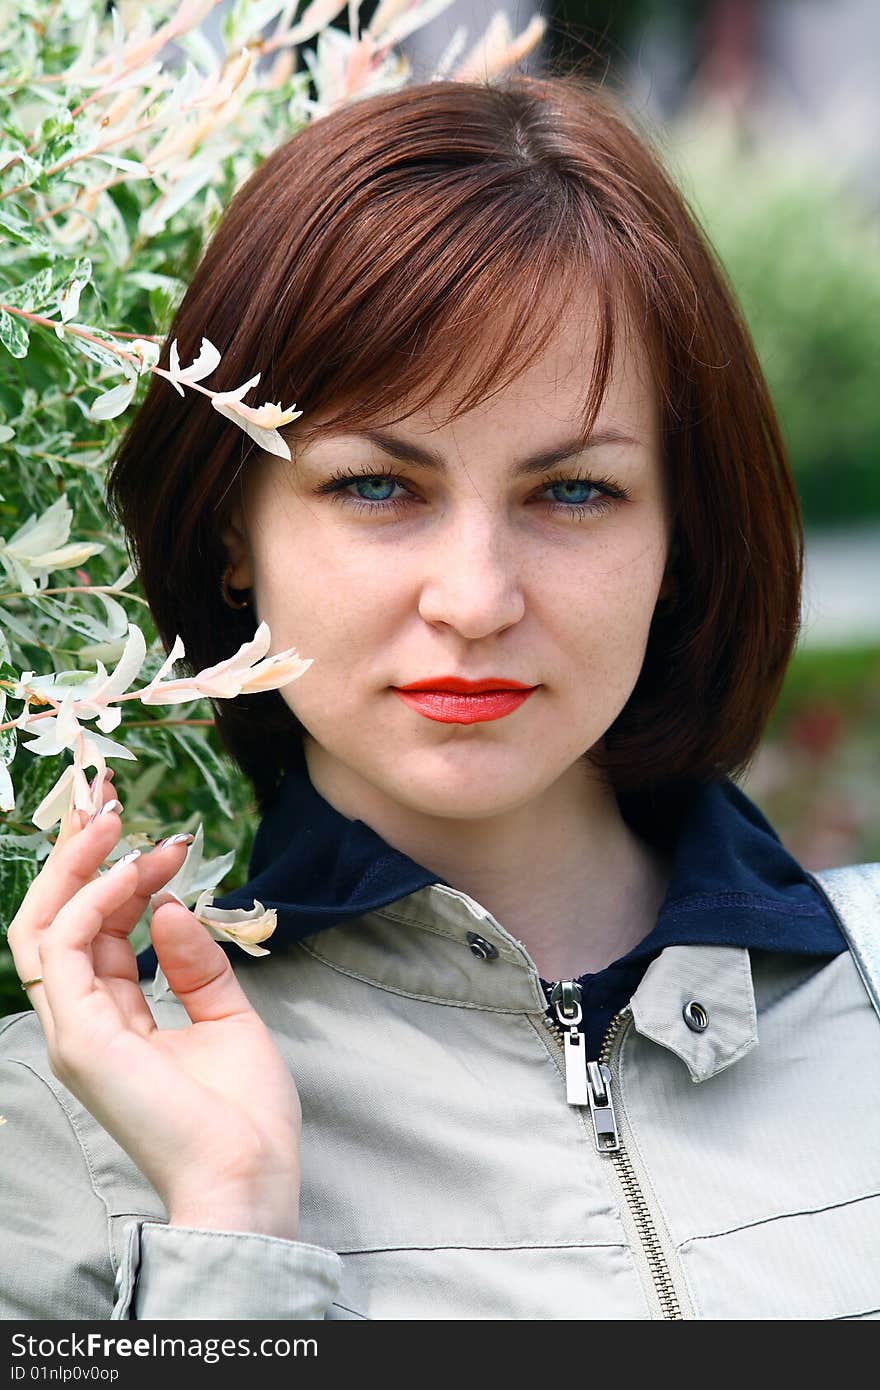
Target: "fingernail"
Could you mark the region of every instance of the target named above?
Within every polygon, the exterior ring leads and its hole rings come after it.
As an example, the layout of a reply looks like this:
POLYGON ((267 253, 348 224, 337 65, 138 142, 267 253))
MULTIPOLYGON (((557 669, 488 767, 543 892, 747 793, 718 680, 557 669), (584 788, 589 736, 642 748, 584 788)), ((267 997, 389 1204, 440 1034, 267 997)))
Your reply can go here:
POLYGON ((117 868, 134 860, 141 855, 142 851, 138 848, 129 852, 114 862, 109 871, 117 868))
POLYGON ((168 837, 166 837, 156 842, 154 848, 160 848, 184 843, 189 844, 193 843, 195 838, 194 834, 190 833, 178 833, 168 837))
POLYGON ((94 819, 98 816, 102 816, 111 812, 121 812, 123 808, 121 803, 117 799, 113 799, 105 804, 89 819, 94 819))

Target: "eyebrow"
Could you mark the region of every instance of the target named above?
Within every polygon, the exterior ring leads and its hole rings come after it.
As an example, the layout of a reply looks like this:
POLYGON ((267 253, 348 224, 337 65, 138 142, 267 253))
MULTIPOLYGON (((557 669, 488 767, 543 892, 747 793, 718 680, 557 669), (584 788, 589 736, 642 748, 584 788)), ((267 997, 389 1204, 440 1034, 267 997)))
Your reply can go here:
MULTIPOLYGON (((555 465, 568 460, 588 450, 610 444, 639 445, 637 440, 613 428, 593 432, 587 439, 577 437, 515 461, 512 470, 514 476, 529 475, 540 473, 555 465)), ((416 464, 440 474, 447 472, 447 465, 441 455, 425 447, 379 431, 365 429, 332 432, 336 434, 366 439, 383 452, 400 461, 416 464)))

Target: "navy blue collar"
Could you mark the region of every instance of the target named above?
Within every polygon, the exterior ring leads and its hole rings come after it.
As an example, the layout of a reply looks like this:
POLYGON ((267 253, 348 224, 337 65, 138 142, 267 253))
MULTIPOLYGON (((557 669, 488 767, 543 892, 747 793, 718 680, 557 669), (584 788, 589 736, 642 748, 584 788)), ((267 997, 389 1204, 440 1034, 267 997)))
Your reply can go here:
MULTIPOLYGON (((622 815, 648 840, 666 848, 673 859, 668 891, 653 931, 624 959, 628 962, 646 959, 669 945, 714 944, 818 956, 839 954, 847 946, 834 918, 808 874, 786 850, 765 817, 731 779, 725 778, 706 784, 693 784, 653 803, 633 796, 620 798, 622 815)), ((363 821, 344 818, 313 787, 304 764, 287 772, 260 822, 253 842, 246 884, 213 900, 217 908, 251 907, 255 900, 277 910, 277 925, 270 947, 276 950, 333 925, 377 909, 442 879, 387 843, 363 821)), ((150 948, 138 957, 140 978, 150 978, 156 969, 156 956, 150 948)))

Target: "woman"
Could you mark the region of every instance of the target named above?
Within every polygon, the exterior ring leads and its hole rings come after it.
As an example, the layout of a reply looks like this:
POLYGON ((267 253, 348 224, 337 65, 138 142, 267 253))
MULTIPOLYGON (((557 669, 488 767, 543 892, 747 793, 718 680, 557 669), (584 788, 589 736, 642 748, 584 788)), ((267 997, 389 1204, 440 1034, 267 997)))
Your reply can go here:
POLYGON ((205 403, 154 380, 110 475, 109 500, 129 535, 163 641, 180 632, 195 670, 227 655, 265 619, 276 651, 294 644, 314 665, 283 691, 217 703, 222 744, 253 783, 261 812, 247 884, 215 905, 274 905, 279 922, 269 959, 231 958, 180 903, 153 900, 152 951, 135 962, 126 934, 184 858, 173 841, 91 880, 120 837, 122 809, 107 785, 103 811, 46 863, 21 905, 9 938, 35 1012, 7 1021, 2 1033, 4 1223, 10 1236, 1 1302, 7 1318, 872 1318, 880 1309, 878 1117, 863 1105, 880 1031, 830 902, 730 778, 750 761, 796 641, 802 557, 798 504, 773 411, 744 323, 698 226, 649 149, 607 97, 578 78, 512 79, 496 86, 442 81, 360 101, 313 124, 267 158, 228 207, 168 333, 186 352, 206 333, 235 382, 259 370, 272 398, 295 398, 303 416, 287 434, 293 457, 240 456, 241 438, 205 403))

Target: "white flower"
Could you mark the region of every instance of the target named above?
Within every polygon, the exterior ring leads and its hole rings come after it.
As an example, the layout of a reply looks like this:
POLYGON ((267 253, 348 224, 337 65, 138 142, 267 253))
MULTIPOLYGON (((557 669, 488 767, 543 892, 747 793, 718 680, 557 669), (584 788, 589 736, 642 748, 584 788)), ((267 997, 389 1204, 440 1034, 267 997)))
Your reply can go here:
POLYGON ((264 451, 289 460, 291 456, 289 447, 277 432, 278 428, 298 418, 302 413, 293 406, 283 409, 280 404, 266 403, 258 408, 244 405, 240 399, 259 381, 261 373, 233 391, 214 393, 212 397, 212 406, 220 413, 234 422, 259 444, 264 451))
POLYGON ((233 941, 250 956, 263 956, 269 954, 268 950, 256 944, 272 936, 277 924, 277 911, 273 908, 267 909, 256 899, 251 909, 242 908, 229 910, 213 908, 213 894, 206 890, 199 897, 193 909, 194 914, 208 929, 216 939, 233 941))
POLYGON ((177 659, 185 654, 184 646, 178 635, 166 660, 149 685, 137 694, 145 705, 182 703, 199 697, 218 698, 233 698, 240 694, 280 688, 301 675, 311 666, 313 659, 300 658, 295 649, 288 649, 259 661, 268 650, 271 640, 269 625, 261 621, 252 640, 242 644, 236 654, 189 677, 163 683, 162 678, 177 659))
POLYGON ((39 518, 34 514, 6 541, 0 540, 0 559, 12 579, 25 594, 33 594, 47 583, 50 571, 80 565, 91 556, 102 552, 106 548, 101 544, 75 542, 67 544, 73 516, 67 496, 62 494, 39 518))
MULTIPOLYGON (((96 672, 67 671, 48 676, 30 678, 33 673, 25 673, 16 690, 17 698, 25 698, 22 686, 26 685, 40 694, 58 700, 75 699, 78 717, 97 717, 98 727, 104 732, 112 732, 119 724, 123 713, 118 707, 110 708, 112 701, 126 692, 140 671, 146 655, 146 643, 143 633, 136 624, 129 623, 127 640, 117 665, 109 676, 101 660, 96 660, 96 672)), ((39 721, 39 726, 53 722, 48 718, 39 721)))
POLYGON ((154 341, 137 338, 131 342, 130 349, 138 358, 137 370, 139 375, 143 375, 157 363, 160 355, 160 345, 154 341))
POLYGON ((183 863, 177 872, 162 888, 157 896, 169 893, 185 906, 191 906, 203 892, 215 889, 234 864, 235 854, 234 850, 209 860, 203 859, 204 832, 201 822, 196 831, 194 841, 188 848, 183 863))
POLYGON ((199 352, 188 368, 180 369, 179 351, 176 338, 171 344, 169 357, 170 365, 167 378, 182 397, 186 394, 179 383, 199 381, 216 369, 221 360, 221 355, 218 349, 203 336, 199 352))

